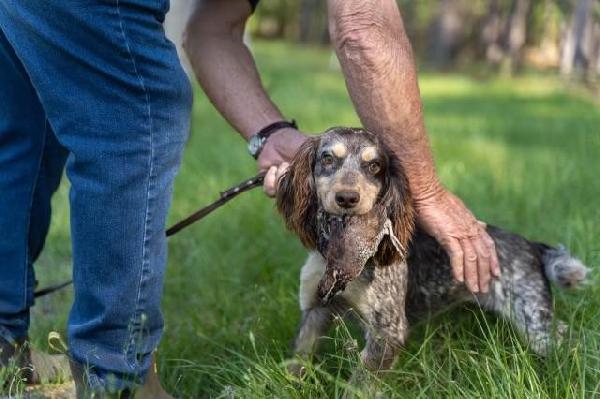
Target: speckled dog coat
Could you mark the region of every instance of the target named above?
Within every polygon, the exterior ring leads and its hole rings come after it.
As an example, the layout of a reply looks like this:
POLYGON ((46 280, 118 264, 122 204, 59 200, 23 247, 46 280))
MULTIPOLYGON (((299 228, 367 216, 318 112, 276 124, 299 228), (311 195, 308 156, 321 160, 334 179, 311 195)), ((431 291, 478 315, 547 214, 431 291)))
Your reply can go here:
MULTIPOLYGON (((534 242, 496 227, 488 226, 487 231, 495 243, 502 276, 491 281, 489 293, 471 294, 464 285, 453 278, 449 257, 437 241, 418 229, 414 230, 414 212, 404 172, 387 145, 374 135, 361 129, 334 128, 307 143, 301 150, 280 182, 278 207, 290 229, 297 233, 310 252, 301 272, 300 285, 300 305, 303 315, 295 346, 296 355, 307 356, 314 350, 317 339, 325 334, 333 315, 356 314, 362 322, 366 335, 366 344, 361 356, 368 369, 377 370, 391 367, 399 347, 406 341, 410 323, 459 303, 473 302, 508 319, 527 341, 534 352, 543 355, 565 329, 565 325, 553 317, 550 280, 562 287, 576 286, 585 279, 588 269, 565 249, 534 242), (354 201, 353 208, 364 207, 368 212, 354 216, 343 198, 338 201, 340 206, 329 200, 331 190, 353 190, 373 202, 364 204, 354 201), (377 159, 377 169, 366 164, 367 160, 377 159), (376 195, 369 194, 367 190, 377 190, 376 195), (337 159, 325 159, 333 153, 337 159)), ((291 371, 299 373, 302 369, 292 367, 291 371)))

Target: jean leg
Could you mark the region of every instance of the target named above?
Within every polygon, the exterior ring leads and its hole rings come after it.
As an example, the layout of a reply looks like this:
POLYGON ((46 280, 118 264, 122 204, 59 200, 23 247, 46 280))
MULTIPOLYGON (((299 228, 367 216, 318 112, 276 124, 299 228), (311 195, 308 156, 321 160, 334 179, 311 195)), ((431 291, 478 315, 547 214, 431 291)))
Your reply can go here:
POLYGON ((35 262, 41 253, 44 246, 46 237, 50 226, 51 208, 51 198, 58 188, 60 183, 68 153, 68 152, 57 140, 49 124, 46 122, 46 127, 44 147, 33 198, 33 204, 30 217, 29 246, 29 255, 31 262, 35 262))
POLYGON ((38 256, 47 232, 50 216, 50 196, 53 191, 46 182, 51 182, 53 187, 58 184, 56 176, 60 179, 64 159, 47 159, 52 155, 65 151, 55 147, 44 112, 28 76, 1 29, 0 31, 0 300, 0 336, 10 341, 27 335, 29 324, 29 309, 33 302, 33 292, 35 281, 32 264, 38 256))
POLYGON ((167 8, 168 1, 125 0, 105 1, 56 0, 48 1, 21 0, 0 3, 0 23, 28 72, 58 139, 71 153, 67 166, 67 175, 70 181, 71 224, 73 244, 75 301, 69 319, 69 341, 71 354, 76 360, 92 367, 91 384, 103 387, 112 379, 117 389, 126 386, 130 379, 142 379, 149 367, 150 355, 159 342, 163 323, 160 308, 166 253, 164 227, 174 179, 188 131, 191 94, 189 83, 179 63, 174 46, 165 38, 161 23, 167 8))
POLYGON ((59 187, 65 164, 69 152, 58 142, 48 122, 46 123, 44 146, 36 183, 33 195, 33 200, 30 215, 28 248, 29 252, 28 272, 29 274, 27 291, 28 303, 32 306, 34 302, 34 294, 36 281, 35 277, 35 273, 33 265, 37 260, 43 249, 50 225, 51 219, 51 200, 53 195, 59 187))

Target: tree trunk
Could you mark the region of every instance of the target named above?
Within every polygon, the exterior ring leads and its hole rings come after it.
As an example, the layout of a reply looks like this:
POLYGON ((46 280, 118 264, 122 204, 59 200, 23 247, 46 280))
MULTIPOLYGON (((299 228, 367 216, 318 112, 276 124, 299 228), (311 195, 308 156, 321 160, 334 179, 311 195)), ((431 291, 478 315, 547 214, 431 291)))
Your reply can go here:
POLYGON ((586 76, 586 80, 590 83, 597 83, 600 76, 600 22, 596 20, 590 25, 591 27, 589 37, 589 51, 588 64, 586 76))
POLYGON ((527 20, 531 6, 531 0, 514 0, 511 8, 511 12, 508 23, 505 38, 505 60, 507 64, 507 71, 511 74, 515 72, 521 65, 522 61, 522 51, 526 40, 527 30, 527 20))
POLYGON ((480 55, 482 52, 487 62, 493 65, 499 64, 502 58, 501 40, 504 23, 502 9, 498 0, 489 0, 488 9, 487 13, 481 22, 480 35, 481 48, 480 55))
POLYGON ((300 42, 304 43, 308 43, 311 39, 311 35, 315 13, 314 13, 319 0, 302 0, 300 8, 300 42))
POLYGON ((321 32, 320 43, 324 45, 330 44, 331 43, 331 39, 328 24, 326 19, 324 25, 324 26, 321 32))
POLYGON ((573 11, 573 14, 564 32, 561 59, 560 71, 563 76, 570 76, 575 72, 584 73, 588 67, 591 48, 587 48, 586 38, 589 42, 589 36, 593 37, 592 14, 596 0, 579 0, 573 11))
POLYGON ((438 13, 432 28, 430 50, 430 59, 434 66, 441 68, 445 68, 451 65, 457 49, 463 36, 464 20, 464 14, 461 9, 459 0, 441 0, 439 4, 438 13))

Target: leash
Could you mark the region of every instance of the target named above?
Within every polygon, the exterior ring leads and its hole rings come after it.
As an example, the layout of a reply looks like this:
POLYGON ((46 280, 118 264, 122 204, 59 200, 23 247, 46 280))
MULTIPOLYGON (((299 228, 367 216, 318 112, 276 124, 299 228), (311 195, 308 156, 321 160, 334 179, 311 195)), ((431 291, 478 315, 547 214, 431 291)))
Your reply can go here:
POLYGON ((220 198, 207 206, 200 209, 188 217, 177 223, 166 230, 166 236, 169 237, 177 233, 183 229, 205 217, 207 215, 225 204, 240 194, 262 185, 264 181, 265 173, 261 173, 249 179, 248 179, 225 191, 220 193, 220 198))
MULTIPOLYGON (((253 189, 262 185, 264 181, 265 173, 263 172, 251 178, 247 179, 227 190, 222 192, 217 200, 195 212, 186 218, 167 229, 165 234, 168 237, 172 236, 211 213, 242 193, 253 189)), ((46 296, 62 289, 72 284, 72 280, 71 280, 37 290, 34 294, 35 298, 46 296)))
POLYGON ((43 288, 35 291, 34 294, 34 298, 42 297, 51 294, 64 288, 72 284, 72 280, 70 280, 61 283, 43 288))

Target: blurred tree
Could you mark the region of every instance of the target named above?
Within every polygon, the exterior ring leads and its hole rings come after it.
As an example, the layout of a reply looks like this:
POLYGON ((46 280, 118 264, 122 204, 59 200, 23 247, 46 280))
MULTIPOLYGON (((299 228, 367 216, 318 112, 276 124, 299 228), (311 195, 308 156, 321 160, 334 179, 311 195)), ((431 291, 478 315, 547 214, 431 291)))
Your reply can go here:
POLYGON ((480 50, 478 54, 483 54, 484 59, 493 66, 502 66, 502 70, 509 74, 515 73, 520 68, 523 58, 523 52, 528 36, 528 26, 531 22, 531 12, 532 4, 531 0, 488 0, 486 14, 481 18, 479 40, 480 50))
POLYGON ((500 44, 503 28, 505 24, 505 17, 503 11, 503 3, 499 0, 489 0, 486 13, 482 19, 480 26, 480 42, 482 47, 482 51, 487 62, 493 65, 498 65, 502 59, 502 49, 500 44))
POLYGON ((504 55, 505 71, 511 74, 517 71, 521 65, 523 50, 526 41, 527 29, 527 22, 529 13, 531 6, 531 0, 513 0, 511 7, 510 15, 505 33, 504 55))
POLYGON ((287 38, 293 38, 297 39, 298 19, 300 4, 300 0, 261 0, 256 11, 256 21, 254 25, 253 34, 265 38, 276 38, 280 39, 287 38))
POLYGON ((558 66, 560 58, 560 38, 561 16, 560 10, 555 0, 543 0, 545 1, 533 2, 531 14, 528 23, 528 28, 524 62, 528 63, 537 68, 545 69, 554 68, 558 66))
MULTIPOLYGON (((418 59, 436 68, 447 69, 472 65, 476 62, 510 74, 519 72, 525 64, 540 68, 560 70, 563 75, 584 77, 589 81, 597 80, 600 75, 600 0, 397 0, 409 36, 418 59)), ((327 43, 329 39, 327 26, 326 5, 325 0, 261 0, 252 25, 254 34, 266 38, 279 38, 295 40, 305 43, 327 43)))
POLYGON ((315 9, 318 5, 319 0, 302 0, 301 4, 300 23, 300 41, 304 43, 308 42, 310 38, 310 34, 314 12, 315 9))
POLYGON ((445 69, 452 65, 460 48, 465 35, 465 25, 466 13, 461 0, 439 0, 437 13, 431 28, 431 39, 430 44, 429 59, 434 67, 445 69))
POLYGON ((563 35, 560 67, 560 71, 563 76, 569 76, 576 75, 587 78, 589 80, 594 80, 598 74, 598 47, 600 44, 600 39, 598 31, 598 4, 596 0, 577 0, 576 4, 571 9, 570 16, 567 17, 567 22, 563 35))
POLYGON ((304 43, 315 42, 319 42, 324 44, 329 42, 329 36, 326 12, 326 2, 319 0, 302 0, 300 8, 299 37, 300 42, 304 43))
POLYGON ((595 18, 593 22, 590 37, 590 47, 589 60, 587 72, 586 77, 589 83, 596 83, 600 78, 600 5, 596 5, 595 18))

